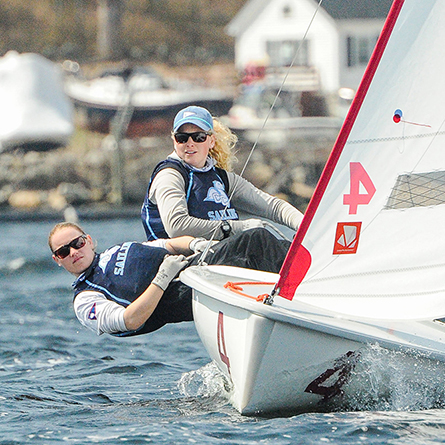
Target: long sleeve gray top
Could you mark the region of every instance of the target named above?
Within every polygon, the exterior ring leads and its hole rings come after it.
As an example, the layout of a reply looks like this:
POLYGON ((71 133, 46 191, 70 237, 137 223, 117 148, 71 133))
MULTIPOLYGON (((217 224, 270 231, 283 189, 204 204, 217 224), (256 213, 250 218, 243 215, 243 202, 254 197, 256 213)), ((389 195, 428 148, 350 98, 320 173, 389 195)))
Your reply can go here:
MULTIPOLYGON (((180 172, 172 168, 165 168, 156 175, 150 188, 149 200, 157 205, 166 231, 169 237, 187 235, 198 237, 210 238, 215 230, 220 227, 220 222, 198 218, 189 215, 186 199, 185 188, 185 182, 180 172)), ((285 201, 262 191, 246 180, 233 172, 227 172, 229 185, 228 195, 231 199, 232 205, 236 210, 246 212, 258 218, 262 217, 296 230, 304 216, 300 211, 285 201)), ((241 232, 245 227, 242 221, 229 220, 233 233, 241 232)), ((222 230, 218 229, 213 238, 218 239, 223 238, 222 230)))

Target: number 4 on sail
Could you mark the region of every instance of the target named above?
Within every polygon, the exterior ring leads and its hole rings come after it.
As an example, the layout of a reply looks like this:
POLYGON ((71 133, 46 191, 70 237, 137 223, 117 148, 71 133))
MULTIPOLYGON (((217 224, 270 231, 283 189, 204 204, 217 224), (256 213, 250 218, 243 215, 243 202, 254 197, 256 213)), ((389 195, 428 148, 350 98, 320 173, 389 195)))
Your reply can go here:
POLYGON ((359 205, 368 205, 376 191, 376 189, 371 179, 360 162, 350 162, 350 193, 344 195, 343 203, 349 206, 349 214, 356 214, 359 205), (362 184, 366 190, 366 193, 360 193, 360 184, 362 184))

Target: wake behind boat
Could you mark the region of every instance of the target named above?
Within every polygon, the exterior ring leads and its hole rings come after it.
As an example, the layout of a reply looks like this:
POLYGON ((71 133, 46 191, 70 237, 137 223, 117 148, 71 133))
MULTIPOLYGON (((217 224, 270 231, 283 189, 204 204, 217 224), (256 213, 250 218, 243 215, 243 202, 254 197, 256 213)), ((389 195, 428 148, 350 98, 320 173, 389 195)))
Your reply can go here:
POLYGON ((209 354, 233 385, 232 403, 242 414, 325 409, 346 391, 355 366, 360 362, 361 351, 373 342, 392 350, 405 352, 415 366, 435 361, 445 361, 445 296, 443 252, 445 248, 441 222, 445 220, 445 170, 443 97, 445 93, 443 45, 445 32, 440 19, 445 13, 445 4, 438 0, 395 0, 363 79, 286 259, 278 275, 236 268, 212 266, 189 268, 181 274, 181 279, 194 289, 194 311, 197 330, 209 354))

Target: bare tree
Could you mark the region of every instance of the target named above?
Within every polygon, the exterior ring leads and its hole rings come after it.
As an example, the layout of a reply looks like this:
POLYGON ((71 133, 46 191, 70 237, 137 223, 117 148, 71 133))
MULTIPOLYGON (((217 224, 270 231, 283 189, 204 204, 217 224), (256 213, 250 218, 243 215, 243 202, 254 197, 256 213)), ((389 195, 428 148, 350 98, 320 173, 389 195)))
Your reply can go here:
POLYGON ((121 34, 122 18, 124 8, 123 4, 123 0, 97 0, 98 2, 97 12, 98 24, 97 49, 99 57, 106 60, 114 60, 122 58, 124 50, 123 47, 121 34))

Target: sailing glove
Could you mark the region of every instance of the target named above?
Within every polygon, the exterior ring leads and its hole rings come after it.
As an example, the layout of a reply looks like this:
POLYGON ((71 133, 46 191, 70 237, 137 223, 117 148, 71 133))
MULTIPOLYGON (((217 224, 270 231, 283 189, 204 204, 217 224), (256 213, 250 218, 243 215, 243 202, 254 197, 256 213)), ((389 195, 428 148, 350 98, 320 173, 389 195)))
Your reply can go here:
POLYGON ((183 268, 187 266, 188 262, 184 255, 167 255, 164 259, 160 266, 158 271, 152 283, 156 285, 165 291, 170 283, 183 268))
POLYGON ((203 238, 197 237, 199 238, 195 238, 190 242, 189 247, 194 253, 199 253, 204 252, 204 251, 207 247, 207 246, 210 242, 210 246, 209 251, 212 252, 214 251, 210 248, 219 242, 215 240, 210 241, 203 238))

